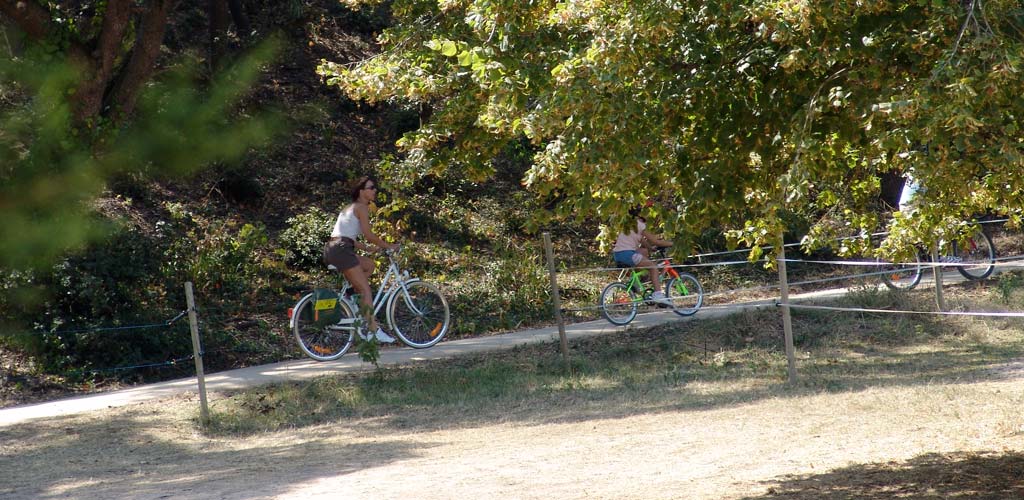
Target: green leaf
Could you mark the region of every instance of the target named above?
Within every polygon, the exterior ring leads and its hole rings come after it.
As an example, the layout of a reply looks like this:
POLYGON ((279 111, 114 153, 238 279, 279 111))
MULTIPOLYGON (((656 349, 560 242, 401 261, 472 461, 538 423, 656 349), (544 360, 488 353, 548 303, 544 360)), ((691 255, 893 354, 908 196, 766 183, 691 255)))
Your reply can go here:
POLYGON ((449 57, 453 56, 457 53, 458 49, 457 44, 451 41, 444 41, 441 45, 441 52, 443 56, 449 57))

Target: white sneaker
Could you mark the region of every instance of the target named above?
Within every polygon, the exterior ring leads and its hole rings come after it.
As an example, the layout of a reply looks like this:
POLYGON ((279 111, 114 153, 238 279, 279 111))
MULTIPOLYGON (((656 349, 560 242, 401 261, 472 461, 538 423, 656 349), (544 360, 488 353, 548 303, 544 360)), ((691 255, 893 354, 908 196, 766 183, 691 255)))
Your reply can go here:
POLYGON ((378 328, 375 335, 377 341, 381 343, 393 343, 397 340, 385 332, 379 327, 378 328))
POLYGON ((660 291, 656 291, 650 296, 650 300, 660 306, 665 307, 673 307, 673 302, 660 291))

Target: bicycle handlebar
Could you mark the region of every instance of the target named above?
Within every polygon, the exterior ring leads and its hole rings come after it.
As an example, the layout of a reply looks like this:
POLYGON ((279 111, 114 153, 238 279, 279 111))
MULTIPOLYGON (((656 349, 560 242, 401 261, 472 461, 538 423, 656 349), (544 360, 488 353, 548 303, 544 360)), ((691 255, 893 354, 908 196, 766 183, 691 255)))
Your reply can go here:
POLYGON ((657 246, 655 247, 654 248, 654 253, 664 258, 668 258, 666 254, 666 250, 672 247, 664 246, 657 246))

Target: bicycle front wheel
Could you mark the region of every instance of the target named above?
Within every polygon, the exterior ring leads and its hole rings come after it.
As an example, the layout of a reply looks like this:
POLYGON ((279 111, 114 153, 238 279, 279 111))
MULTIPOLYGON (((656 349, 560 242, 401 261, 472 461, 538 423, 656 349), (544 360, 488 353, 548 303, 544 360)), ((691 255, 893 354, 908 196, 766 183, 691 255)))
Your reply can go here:
POLYGON ((434 285, 418 280, 413 280, 405 283, 403 287, 398 288, 391 294, 387 307, 387 315, 388 321, 394 332, 404 343, 413 348, 426 348, 434 345, 442 339, 450 328, 450 313, 448 304, 444 296, 434 285))
POLYGON ((993 242, 987 234, 980 230, 975 232, 965 245, 959 245, 954 241, 953 246, 953 255, 965 265, 956 267, 958 272, 966 278, 972 280, 980 280, 988 277, 994 271, 995 251, 993 242))
POLYGON ((922 269, 919 258, 915 257, 915 263, 888 263, 882 264, 879 271, 886 286, 894 290, 908 290, 912 289, 918 285, 922 278, 922 269))
POLYGON ((337 306, 340 313, 340 323, 329 324, 319 321, 315 309, 315 303, 314 294, 310 293, 300 299, 292 311, 292 328, 294 336, 300 348, 305 355, 317 361, 330 361, 338 359, 346 353, 353 344, 354 328, 351 321, 355 316, 347 304, 339 299, 337 306), (350 323, 344 326, 342 322, 350 323))
POLYGON ((638 302, 626 284, 619 282, 612 282, 605 287, 601 294, 599 303, 602 316, 610 322, 616 325, 625 325, 631 322, 637 314, 638 302))
POLYGON ((665 293, 668 299, 672 302, 673 307, 672 311, 681 316, 689 316, 695 314, 702 306, 703 302, 704 292, 701 285, 695 276, 685 273, 680 273, 678 277, 669 279, 665 284, 665 293))

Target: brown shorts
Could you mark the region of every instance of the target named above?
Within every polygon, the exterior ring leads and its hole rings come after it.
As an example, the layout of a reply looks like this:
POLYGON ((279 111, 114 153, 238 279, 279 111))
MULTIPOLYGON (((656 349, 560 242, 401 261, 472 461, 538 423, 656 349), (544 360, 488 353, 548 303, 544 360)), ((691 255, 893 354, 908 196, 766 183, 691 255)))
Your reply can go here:
POLYGON ((347 238, 333 238, 324 246, 323 259, 326 264, 335 266, 340 272, 351 268, 359 266, 359 259, 355 253, 354 240, 347 238))

